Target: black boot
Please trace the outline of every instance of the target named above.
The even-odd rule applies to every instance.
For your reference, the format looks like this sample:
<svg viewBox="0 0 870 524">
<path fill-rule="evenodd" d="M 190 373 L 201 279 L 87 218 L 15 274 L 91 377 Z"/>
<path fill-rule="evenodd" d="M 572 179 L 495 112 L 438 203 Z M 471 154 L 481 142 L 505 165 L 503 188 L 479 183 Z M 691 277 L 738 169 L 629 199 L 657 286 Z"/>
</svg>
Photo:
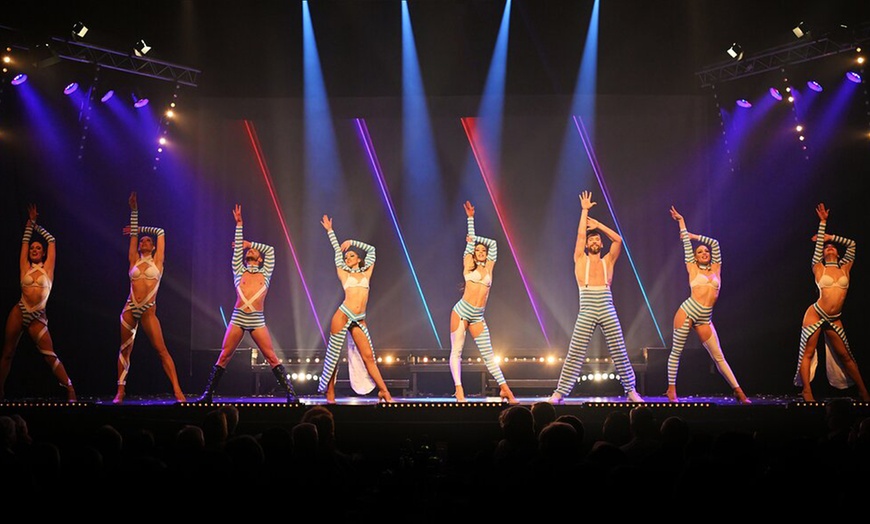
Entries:
<svg viewBox="0 0 870 524">
<path fill-rule="evenodd" d="M 215 364 L 212 369 L 207 386 L 202 395 L 194 401 L 197 403 L 213 403 L 213 394 L 221 378 L 226 370 L 227 369 L 216 364 Z"/>
<path fill-rule="evenodd" d="M 298 398 L 292 385 L 287 379 L 286 375 L 286 371 L 283 365 L 280 364 L 272 368 L 272 371 L 275 376 L 277 381 L 281 387 L 287 394 L 287 403 L 298 403 Z"/>
</svg>

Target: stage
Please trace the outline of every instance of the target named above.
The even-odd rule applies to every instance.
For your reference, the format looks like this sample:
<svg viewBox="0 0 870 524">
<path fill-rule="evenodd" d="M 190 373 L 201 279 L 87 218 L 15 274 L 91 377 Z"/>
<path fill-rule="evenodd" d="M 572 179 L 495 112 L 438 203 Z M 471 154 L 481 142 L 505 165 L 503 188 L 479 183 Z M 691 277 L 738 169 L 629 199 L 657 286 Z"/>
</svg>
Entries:
<svg viewBox="0 0 870 524">
<path fill-rule="evenodd" d="M 22 414 L 28 422 L 33 436 L 46 438 L 83 436 L 103 424 L 111 424 L 122 430 L 148 426 L 168 437 L 186 424 L 200 424 L 206 413 L 225 403 L 236 406 L 240 413 L 239 430 L 246 433 L 258 434 L 273 426 L 293 427 L 310 406 L 325 405 L 334 413 L 337 435 L 344 446 L 359 450 L 375 447 L 399 445 L 406 438 L 446 439 L 460 446 L 496 441 L 502 436 L 498 421 L 500 412 L 510 405 L 495 396 L 470 397 L 462 404 L 451 397 L 394 397 L 394 403 L 379 403 L 375 394 L 365 396 L 339 396 L 334 404 L 327 404 L 323 395 L 303 395 L 298 403 L 288 405 L 283 397 L 270 395 L 246 396 L 215 396 L 212 403 L 197 404 L 193 395 L 187 403 L 177 403 L 172 396 L 128 396 L 122 404 L 114 405 L 111 398 L 80 398 L 78 403 L 68 404 L 59 399 L 22 399 L 0 403 L 0 415 Z M 796 435 L 820 436 L 826 433 L 826 406 L 832 399 L 822 399 L 813 403 L 804 402 L 799 397 L 758 395 L 750 397 L 752 405 L 741 405 L 731 396 L 686 396 L 671 404 L 666 397 L 645 395 L 645 404 L 652 408 L 659 423 L 671 416 L 678 416 L 686 420 L 694 431 L 715 435 L 725 432 L 745 432 L 770 438 L 790 438 Z M 612 410 L 628 412 L 636 405 L 616 396 L 600 397 L 568 396 L 563 404 L 555 405 L 556 413 L 577 415 L 585 425 L 586 439 L 591 442 L 600 438 L 603 421 Z M 850 402 L 855 421 L 870 417 L 870 404 L 845 397 L 836 397 Z M 537 402 L 547 401 L 547 396 L 518 396 L 520 404 L 528 407 Z"/>
</svg>

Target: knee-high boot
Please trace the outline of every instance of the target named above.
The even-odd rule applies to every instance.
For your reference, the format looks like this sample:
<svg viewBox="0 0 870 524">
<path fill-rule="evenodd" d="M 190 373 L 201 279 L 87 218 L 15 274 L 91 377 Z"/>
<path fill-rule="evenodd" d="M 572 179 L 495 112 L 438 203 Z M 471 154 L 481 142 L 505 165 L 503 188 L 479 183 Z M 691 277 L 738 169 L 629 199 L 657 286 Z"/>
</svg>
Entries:
<svg viewBox="0 0 870 524">
<path fill-rule="evenodd" d="M 298 398 L 292 385 L 287 379 L 286 371 L 283 365 L 280 364 L 272 368 L 272 371 L 275 376 L 277 381 L 281 387 L 286 393 L 288 403 L 298 403 Z"/>
<path fill-rule="evenodd" d="M 202 395 L 195 400 L 196 403 L 213 403 L 213 394 L 221 378 L 226 370 L 227 369 L 216 364 L 212 368 L 209 378 L 208 383 Z"/>
</svg>

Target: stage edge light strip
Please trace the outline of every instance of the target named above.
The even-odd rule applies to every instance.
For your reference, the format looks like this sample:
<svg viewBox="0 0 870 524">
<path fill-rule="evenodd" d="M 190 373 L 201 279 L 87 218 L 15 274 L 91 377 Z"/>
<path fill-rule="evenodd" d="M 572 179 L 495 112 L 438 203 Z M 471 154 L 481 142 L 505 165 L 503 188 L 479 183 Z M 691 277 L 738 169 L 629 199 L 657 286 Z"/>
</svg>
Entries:
<svg viewBox="0 0 870 524">
<path fill-rule="evenodd" d="M 310 306 L 310 307 L 325 347 L 327 343 L 325 335 L 321 327 L 322 325 L 314 306 L 311 294 L 304 276 L 293 244 L 286 223 L 282 210 L 275 193 L 272 178 L 270 172 L 263 156 L 253 123 L 248 120 L 244 120 L 244 124 L 250 140 L 253 149 L 276 211 L 287 243 L 289 247 Z"/>
<path fill-rule="evenodd" d="M 465 117 L 461 121 L 486 188 L 494 207 L 514 260 L 540 327 L 548 348 L 550 348 L 551 344 L 549 339 L 537 305 L 534 300 L 529 284 L 520 264 L 519 258 L 516 252 L 498 203 L 491 185 L 482 156 L 478 153 L 475 129 L 473 119 Z"/>
<path fill-rule="evenodd" d="M 441 348 L 442 344 L 418 279 L 405 242 L 402 231 L 395 214 L 395 210 L 385 182 L 381 168 L 369 133 L 364 119 L 360 118 L 356 118 L 355 120 L 360 138 L 365 148 L 378 184 L 387 206 L 388 211 L 401 245 L 410 270 L 431 326 L 439 348 Z"/>
<path fill-rule="evenodd" d="M 662 333 L 653 311 L 646 292 L 644 288 L 629 250 L 627 242 L 619 224 L 611 201 L 609 191 L 606 186 L 590 139 L 587 133 L 581 117 L 575 115 L 572 117 L 596 177 L 601 188 L 607 205 L 619 235 L 623 237 L 623 245 L 647 307 L 652 318 L 662 346 L 667 348 Z"/>
</svg>

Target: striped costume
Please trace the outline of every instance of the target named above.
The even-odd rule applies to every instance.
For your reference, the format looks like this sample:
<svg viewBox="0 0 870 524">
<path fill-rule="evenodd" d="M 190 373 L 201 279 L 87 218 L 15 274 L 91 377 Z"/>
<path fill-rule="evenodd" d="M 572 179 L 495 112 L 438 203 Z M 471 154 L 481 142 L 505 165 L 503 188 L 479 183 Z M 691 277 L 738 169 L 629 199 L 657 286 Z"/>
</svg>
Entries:
<svg viewBox="0 0 870 524">
<path fill-rule="evenodd" d="M 693 325 L 710 325 L 712 330 L 712 336 L 707 340 L 701 342 L 714 362 L 719 372 L 733 390 L 740 387 L 721 349 L 718 336 L 712 322 L 712 314 L 713 308 L 704 306 L 691 296 L 682 303 L 680 307 L 686 314 L 686 318 L 679 328 L 674 329 L 672 339 L 672 347 L 667 364 L 668 386 L 675 386 L 682 352 Z M 699 235 L 699 241 L 710 246 L 711 263 L 721 265 L 722 260 L 719 242 L 715 238 Z M 687 230 L 683 229 L 681 235 L 685 264 L 696 264 L 693 248 Z M 703 277 L 699 277 L 702 281 L 706 282 Z"/>
<path fill-rule="evenodd" d="M 263 263 L 262 267 L 244 264 L 243 231 L 243 225 L 237 225 L 235 229 L 234 244 L 234 249 L 232 261 L 235 288 L 239 299 L 243 304 L 241 308 L 234 308 L 231 318 L 230 323 L 248 331 L 267 326 L 263 310 L 255 310 L 253 305 L 254 301 L 267 292 L 275 265 L 275 252 L 273 246 L 257 242 L 251 242 L 251 248 L 256 249 L 263 256 Z M 252 297 L 246 297 L 240 287 L 241 280 L 245 272 L 254 273 L 260 273 L 264 275 L 264 285 Z"/>
<path fill-rule="evenodd" d="M 846 334 L 842 326 L 834 323 L 840 319 L 841 314 L 831 315 L 827 314 L 817 302 L 811 305 L 821 318 L 811 325 L 803 326 L 801 330 L 799 352 L 797 367 L 793 381 L 794 385 L 800 387 L 804 385 L 800 375 L 800 368 L 809 338 L 817 331 L 826 326 L 831 330 L 842 340 L 846 350 L 854 360 Z M 824 331 L 826 358 L 826 373 L 829 384 L 838 389 L 845 389 L 854 385 L 854 381 L 847 375 L 838 358 L 827 339 L 831 335 Z M 851 239 L 833 235 L 832 242 L 845 246 L 845 252 L 836 265 L 839 267 L 846 263 L 854 262 L 856 253 L 856 246 L 855 241 Z M 819 263 L 824 263 L 823 256 L 826 222 L 820 222 L 817 232 L 812 262 L 813 266 Z M 813 352 L 809 380 L 813 380 L 818 361 L 818 352 Z M 821 290 L 821 284 L 817 283 Z"/>
<path fill-rule="evenodd" d="M 630 394 L 636 390 L 636 377 L 628 356 L 621 326 L 613 301 L 611 290 L 608 285 L 581 287 L 579 291 L 579 310 L 566 357 L 555 392 L 567 397 L 575 386 L 583 368 L 589 343 L 596 326 L 601 328 L 606 340 L 611 359 L 615 366 L 626 395 Z M 606 282 L 607 266 L 602 258 Z M 587 282 L 590 259 L 587 257 Z"/>
</svg>

